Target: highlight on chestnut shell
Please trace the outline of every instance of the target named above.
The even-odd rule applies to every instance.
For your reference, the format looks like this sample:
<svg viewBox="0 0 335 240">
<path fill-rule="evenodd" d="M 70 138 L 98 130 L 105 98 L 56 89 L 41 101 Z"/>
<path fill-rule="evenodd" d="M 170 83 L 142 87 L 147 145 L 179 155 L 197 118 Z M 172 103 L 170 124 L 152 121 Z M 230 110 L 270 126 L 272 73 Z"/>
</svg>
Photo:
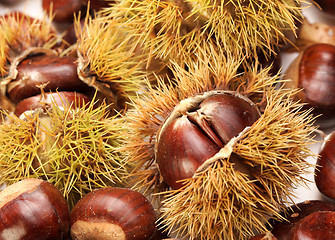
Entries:
<svg viewBox="0 0 335 240">
<path fill-rule="evenodd" d="M 84 93 L 89 91 L 89 87 L 84 82 L 80 80 L 77 71 L 76 57 L 60 56 L 53 52 L 49 52 L 39 53 L 38 49 L 35 53 L 34 51 L 26 53 L 27 56 L 22 56 L 22 60 L 17 61 L 17 66 L 15 69 L 15 74 L 12 74 L 13 77 L 7 77 L 8 82 L 7 85 L 7 94 L 12 101 L 16 103 L 24 99 L 41 93 L 41 87 L 45 92 L 54 91 L 79 91 Z"/>
<path fill-rule="evenodd" d="M 316 164 L 315 173 L 314 177 L 316 185 L 319 191 L 331 199 L 335 199 L 335 182 L 334 178 L 335 170 L 334 172 L 335 158 L 335 133 L 334 131 L 327 135 L 322 145 Z"/>
<path fill-rule="evenodd" d="M 63 91 L 61 92 L 52 92 L 39 94 L 28 98 L 23 99 L 22 101 L 18 102 L 13 113 L 19 117 L 24 113 L 28 114 L 37 109 L 43 109 L 44 111 L 56 104 L 59 108 L 71 108 L 75 109 L 75 108 L 88 106 L 93 99 L 84 94 L 73 92 Z"/>
<path fill-rule="evenodd" d="M 306 217 L 312 214 L 317 212 L 330 211 L 335 211 L 335 203 L 329 201 L 321 200 L 311 200 L 307 201 L 301 202 L 294 204 L 296 205 L 291 205 L 287 207 L 281 212 L 280 211 L 281 218 L 275 219 L 270 219 L 269 221 L 268 228 L 274 236 L 280 240 L 289 240 L 291 239 L 290 235 L 293 228 L 298 224 Z"/>
<path fill-rule="evenodd" d="M 105 187 L 107 188 L 97 189 L 83 197 L 74 207 L 71 212 L 71 235 L 72 239 L 80 240 L 83 239 L 92 239 L 101 240 L 105 239 L 114 240 L 145 240 L 152 239 L 156 230 L 155 220 L 156 222 L 156 214 L 154 208 L 144 195 L 138 192 L 125 188 Z"/>
<path fill-rule="evenodd" d="M 269 215 L 277 216 L 279 210 L 289 203 L 295 186 L 304 184 L 305 180 L 301 174 L 308 171 L 310 164 L 304 160 L 312 154 L 308 146 L 313 142 L 311 134 L 315 128 L 313 124 L 314 120 L 309 111 L 302 111 L 302 104 L 292 101 L 291 97 L 296 91 L 277 91 L 274 86 L 279 83 L 278 76 L 270 76 L 267 69 L 258 70 L 251 65 L 248 72 L 238 75 L 239 63 L 213 51 L 206 61 L 201 61 L 189 66 L 187 70 L 177 64 L 173 65 L 172 71 L 176 78 L 169 84 L 158 81 L 158 87 L 148 86 L 148 92 L 133 100 L 132 109 L 126 113 L 124 129 L 127 138 L 122 150 L 126 155 L 130 166 L 134 166 L 128 181 L 137 189 L 144 190 L 147 194 L 157 193 L 152 201 L 164 199 L 160 204 L 160 225 L 166 227 L 168 232 L 180 237 L 192 239 L 248 239 L 257 232 L 266 232 L 265 223 Z M 163 125 L 170 115 L 191 115 L 199 108 L 198 104 L 201 100 L 192 105 L 188 99 L 202 99 L 203 95 L 213 92 L 230 91 L 247 98 L 247 108 L 253 120 L 240 127 L 223 146 L 210 149 L 214 151 L 210 154 L 208 148 L 187 142 L 188 127 L 183 127 L 174 135 L 170 128 Z M 207 163 L 194 170 L 192 164 L 181 162 L 190 168 L 192 172 L 183 179 L 179 178 L 168 182 L 159 168 L 157 159 L 164 156 L 164 149 L 160 155 L 156 144 L 173 151 L 172 143 L 180 144 L 168 164 L 168 168 L 174 160 L 195 155 L 200 158 L 202 153 Z M 208 124 L 214 117 L 206 113 L 203 118 L 192 117 L 191 126 L 201 125 L 211 139 L 218 138 L 220 132 L 224 133 L 224 129 L 214 128 L 220 124 Z M 161 143 L 159 137 L 160 131 L 167 131 L 168 135 L 175 137 L 174 141 L 167 139 Z M 169 174 L 178 174 L 179 168 L 173 168 L 165 170 Z M 170 186 L 166 183 L 176 182 L 182 185 Z M 244 106 L 231 107 L 232 111 Z M 208 112 L 216 109 L 210 105 Z M 224 116 L 218 117 L 224 123 Z M 216 130 L 210 130 L 206 124 Z M 253 109 L 253 104 L 260 113 Z M 231 123 L 238 121 L 232 118 Z M 201 152 L 202 147 L 206 152 Z M 201 134 L 205 135 L 202 129 Z"/>
<path fill-rule="evenodd" d="M 6 187 L 0 192 L 0 216 L 1 220 L 0 225 L 0 239 L 35 239 L 46 240 L 53 239 L 62 240 L 69 239 L 70 219 L 70 213 L 65 199 L 59 190 L 54 186 L 48 182 L 37 179 L 24 179 L 16 183 Z"/>
<path fill-rule="evenodd" d="M 291 63 L 284 77 L 291 80 L 284 83 L 284 88 L 295 89 L 301 89 L 294 97 L 297 100 L 307 104 L 308 108 L 313 108 L 313 115 L 322 115 L 317 118 L 321 127 L 328 127 L 334 124 L 335 110 L 335 95 L 333 94 L 335 90 L 335 74 L 333 70 L 335 61 L 335 46 L 328 44 L 313 44 L 300 53 L 298 57 Z"/>
<path fill-rule="evenodd" d="M 335 239 L 335 211 L 323 211 L 321 212 L 315 212 L 309 215 L 304 218 L 291 229 L 290 239 L 294 240 L 317 239 Z"/>
<path fill-rule="evenodd" d="M 191 178 L 203 165 L 209 164 L 208 161 L 233 138 L 238 136 L 246 127 L 250 127 L 253 123 L 257 121 L 261 114 L 256 105 L 247 98 L 244 97 L 236 92 L 224 91 L 210 91 L 201 95 L 183 100 L 180 104 L 176 106 L 170 116 L 166 119 L 159 132 L 156 138 L 155 155 L 155 159 L 158 164 L 160 172 L 165 182 L 173 189 L 179 189 L 183 184 L 179 181 L 187 178 Z M 249 167 L 236 163 L 236 167 L 240 169 Z"/>
</svg>

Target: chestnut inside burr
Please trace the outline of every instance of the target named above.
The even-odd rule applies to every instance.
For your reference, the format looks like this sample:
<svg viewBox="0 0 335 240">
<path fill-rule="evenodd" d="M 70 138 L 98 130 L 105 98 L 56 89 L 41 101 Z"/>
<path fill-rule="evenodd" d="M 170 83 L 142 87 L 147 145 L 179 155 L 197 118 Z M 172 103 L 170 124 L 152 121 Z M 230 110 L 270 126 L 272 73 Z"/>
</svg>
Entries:
<svg viewBox="0 0 335 240">
<path fill-rule="evenodd" d="M 88 104 L 92 99 L 85 95 L 80 93 L 72 92 L 58 92 L 54 93 L 47 93 L 34 96 L 27 98 L 21 101 L 16 105 L 14 113 L 16 116 L 20 116 L 22 114 L 27 111 L 32 111 L 38 108 L 45 109 L 54 105 L 61 107 L 69 107 L 73 108 L 82 107 Z"/>
<path fill-rule="evenodd" d="M 214 91 L 182 101 L 174 110 L 166 120 L 156 138 L 155 155 L 161 173 L 165 182 L 174 189 L 179 189 L 182 185 L 181 180 L 192 177 L 202 165 L 216 154 L 233 138 L 238 136 L 246 127 L 251 126 L 260 117 L 260 113 L 257 107 L 248 99 L 241 95 L 234 92 Z M 246 173 L 249 167 L 243 166 L 243 161 L 237 156 L 233 156 L 232 160 L 240 171 Z"/>
<path fill-rule="evenodd" d="M 60 23 L 69 23 L 73 22 L 74 14 L 79 12 L 83 7 L 81 0 L 59 0 L 55 1 L 51 0 L 42 0 L 42 6 L 44 10 L 48 12 L 52 10 L 55 14 L 53 21 Z"/>
<path fill-rule="evenodd" d="M 88 86 L 80 80 L 77 74 L 76 58 L 66 57 L 61 57 L 50 55 L 46 55 L 42 55 L 32 56 L 27 58 L 20 62 L 17 68 L 17 73 L 16 78 L 11 81 L 8 85 L 8 89 L 7 91 L 10 98 L 16 103 L 25 98 L 39 94 L 41 91 L 41 87 L 43 86 L 44 91 L 66 90 L 71 91 L 77 91 L 79 88 L 81 92 L 87 92 Z"/>
</svg>

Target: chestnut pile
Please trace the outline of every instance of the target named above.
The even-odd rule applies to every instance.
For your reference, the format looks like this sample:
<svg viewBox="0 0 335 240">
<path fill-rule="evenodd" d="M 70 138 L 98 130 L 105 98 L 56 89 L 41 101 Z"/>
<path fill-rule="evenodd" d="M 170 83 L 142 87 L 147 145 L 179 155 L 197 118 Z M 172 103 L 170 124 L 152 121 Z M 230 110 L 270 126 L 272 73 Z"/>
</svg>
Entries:
<svg viewBox="0 0 335 240">
<path fill-rule="evenodd" d="M 33 178 L 27 178 L 7 187 L 0 193 L 0 216 L 1 220 L 0 229 L 0 240 L 15 239 L 30 240 L 41 239 L 57 239 L 61 240 L 70 239 L 76 240 L 87 239 L 93 239 L 128 240 L 133 239 L 142 240 L 153 239 L 156 232 L 156 214 L 152 205 L 142 194 L 129 189 L 109 187 L 93 191 L 81 199 L 70 212 L 66 201 L 61 192 L 53 185 L 45 181 Z"/>
<path fill-rule="evenodd" d="M 308 1 L 262 0 L 185 1 L 175 0 L 74 0 L 68 1 L 42 0 L 41 4 L 45 15 L 38 20 L 20 12 L 7 13 L 0 20 L 0 184 L 5 187 L 0 193 L 0 239 L 111 239 L 158 240 L 171 238 L 196 240 L 219 239 L 280 240 L 334 238 L 335 205 L 330 202 L 313 200 L 297 204 L 293 202 L 295 188 L 306 185 L 305 175 L 315 171 L 315 183 L 322 194 L 335 199 L 335 182 L 332 178 L 335 132 L 327 135 L 325 129 L 334 124 L 335 115 L 334 80 L 335 49 L 329 38 L 323 42 L 305 35 L 306 23 L 302 12 Z M 294 49 L 299 49 L 299 54 L 285 73 L 281 74 L 276 62 L 281 60 L 277 53 Z M 317 161 L 312 164 L 306 159 L 316 157 L 310 146 L 315 143 L 315 132 L 323 132 L 326 137 Z M 333 14 L 332 4 L 327 1 L 318 1 L 319 6 L 329 15 Z"/>
</svg>

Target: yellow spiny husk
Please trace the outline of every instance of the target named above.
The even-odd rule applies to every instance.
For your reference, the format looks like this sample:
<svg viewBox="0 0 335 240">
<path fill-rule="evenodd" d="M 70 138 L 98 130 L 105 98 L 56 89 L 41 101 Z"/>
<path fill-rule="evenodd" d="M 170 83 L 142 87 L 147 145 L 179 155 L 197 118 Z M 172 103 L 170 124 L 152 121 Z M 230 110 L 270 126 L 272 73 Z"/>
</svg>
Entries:
<svg viewBox="0 0 335 240">
<path fill-rule="evenodd" d="M 262 51 L 266 55 L 275 51 L 280 43 L 284 43 L 289 40 L 285 37 L 284 31 L 296 31 L 296 22 L 302 18 L 301 5 L 304 1 L 271 0 L 267 1 L 261 0 L 223 0 L 219 1 L 197 0 L 170 1 L 164 0 L 119 0 L 115 5 L 102 11 L 109 18 L 117 19 L 125 25 L 133 28 L 138 40 L 149 53 L 149 60 L 154 57 L 165 60 L 172 59 L 180 63 L 194 60 L 198 51 L 208 51 L 208 45 L 220 46 L 227 52 L 233 53 L 237 56 L 241 54 L 248 57 L 256 55 L 257 51 Z"/>
<path fill-rule="evenodd" d="M 126 134 L 129 138 L 122 151 L 126 152 L 129 157 L 130 165 L 134 164 L 135 169 L 131 175 L 135 179 L 134 183 L 141 188 L 150 189 L 156 192 L 160 192 L 160 179 L 154 158 L 154 147 L 156 135 L 165 118 L 169 115 L 173 108 L 182 100 L 207 91 L 214 90 L 235 90 L 252 99 L 261 104 L 264 97 L 264 91 L 275 84 L 277 76 L 269 77 L 267 74 L 267 69 L 259 72 L 254 68 L 244 76 L 238 74 L 240 63 L 232 59 L 222 58 L 222 54 L 212 51 L 210 56 L 203 55 L 199 58 L 199 62 L 189 66 L 187 70 L 177 64 L 173 64 L 172 70 L 177 82 L 168 84 L 158 78 L 158 86 L 153 87 L 148 83 L 147 92 L 133 99 L 131 106 L 135 109 L 130 109 L 125 116 L 128 124 L 124 127 L 128 132 Z"/>
<path fill-rule="evenodd" d="M 4 110 L 13 111 L 14 105 L 12 101 L 6 96 L 6 86 L 8 82 L 6 78 L 11 74 L 10 68 L 14 60 L 24 52 L 27 50 L 35 48 L 41 48 L 49 50 L 55 47 L 59 42 L 59 38 L 55 30 L 52 25 L 52 15 L 46 16 L 45 14 L 42 19 L 36 19 L 19 12 L 13 12 L 5 15 L 0 18 L 0 105 Z"/>
<path fill-rule="evenodd" d="M 121 151 L 126 153 L 128 163 L 133 167 L 128 181 L 137 189 L 142 190 L 148 194 L 153 193 L 159 199 L 164 199 L 161 208 L 161 221 L 165 228 L 181 237 L 185 236 L 189 239 L 246 239 L 252 236 L 252 229 L 261 232 L 266 230 L 264 222 L 269 215 L 275 215 L 287 203 L 291 201 L 293 188 L 305 182 L 301 175 L 307 171 L 310 166 L 304 159 L 313 155 L 308 148 L 313 142 L 311 134 L 314 130 L 313 123 L 314 119 L 310 116 L 308 111 L 301 111 L 302 104 L 291 102 L 290 97 L 295 92 L 276 89 L 276 84 L 280 83 L 279 76 L 270 76 L 267 69 L 260 70 L 250 65 L 250 71 L 239 75 L 237 71 L 241 63 L 225 58 L 219 53 L 212 52 L 210 56 L 201 56 L 198 62 L 188 66 L 187 70 L 175 63 L 172 69 L 176 79 L 169 85 L 161 83 L 156 88 L 148 86 L 148 93 L 133 99 L 133 108 L 125 115 L 127 140 Z M 211 90 L 225 90 L 236 91 L 252 100 L 261 110 L 262 115 L 241 138 L 234 145 L 232 153 L 242 158 L 251 167 L 257 170 L 257 177 L 253 180 L 235 169 L 234 164 L 227 159 L 219 159 L 192 178 L 184 180 L 184 185 L 181 189 L 172 191 L 164 182 L 157 166 L 154 149 L 156 137 L 164 121 L 180 101 Z"/>
<path fill-rule="evenodd" d="M 50 49 L 58 43 L 59 39 L 57 35 L 56 31 L 52 25 L 52 15 L 48 16 L 45 16 L 41 19 L 35 19 L 23 13 L 17 12 L 13 12 L 15 13 L 10 13 L 1 17 L 0 22 L 0 37 L 1 41 L 0 50 L 0 73 L 3 78 L 8 74 L 7 71 L 10 63 L 15 57 L 19 55 L 24 51 L 30 48 L 36 47 L 40 47 Z"/>
<path fill-rule="evenodd" d="M 203 171 L 197 174 L 193 178 L 184 180 L 185 185 L 181 189 L 164 192 L 165 198 L 162 204 L 162 224 L 179 236 L 186 236 L 190 239 L 249 239 L 255 232 L 263 232 L 267 230 L 265 226 L 266 221 L 269 216 L 281 218 L 277 213 L 284 209 L 287 204 L 292 204 L 293 189 L 299 185 L 304 185 L 306 181 L 303 176 L 311 165 L 304 160 L 312 154 L 307 146 L 312 143 L 310 134 L 313 130 L 312 124 L 313 120 L 309 112 L 300 112 L 302 106 L 286 98 L 292 93 L 281 93 L 277 91 L 267 93 L 267 106 L 261 117 L 234 146 L 233 153 L 244 159 L 245 163 L 253 169 L 258 169 L 260 175 L 255 175 L 255 179 L 250 179 L 247 175 L 235 170 L 234 163 L 227 159 L 220 159 Z"/>
<path fill-rule="evenodd" d="M 69 108 L 61 109 L 54 104 L 46 112 L 39 110 L 20 118 L 7 114 L 7 120 L 0 125 L 0 132 L 1 136 L 0 143 L 0 184 L 11 184 L 25 178 L 38 178 L 46 180 L 55 185 L 64 195 L 72 207 L 77 200 L 88 192 L 98 188 L 112 185 L 116 186 L 121 185 L 121 178 L 125 173 L 126 166 L 115 150 L 119 147 L 120 141 L 119 129 L 122 123 L 119 117 L 108 117 L 108 106 L 104 104 L 97 106 L 92 102 L 84 107 L 73 109 Z"/>
<path fill-rule="evenodd" d="M 97 16 L 93 18 L 87 17 L 82 28 L 79 19 L 75 23 L 78 39 L 76 47 L 79 60 L 79 75 L 83 81 L 97 89 L 107 97 L 107 99 L 114 103 L 114 108 L 124 108 L 125 103 L 130 96 L 135 96 L 135 94 L 144 84 L 143 80 L 147 74 L 142 70 L 144 65 L 143 56 L 136 54 L 136 45 L 135 40 L 125 27 L 121 25 L 116 21 L 110 20 L 105 21 Z"/>
</svg>

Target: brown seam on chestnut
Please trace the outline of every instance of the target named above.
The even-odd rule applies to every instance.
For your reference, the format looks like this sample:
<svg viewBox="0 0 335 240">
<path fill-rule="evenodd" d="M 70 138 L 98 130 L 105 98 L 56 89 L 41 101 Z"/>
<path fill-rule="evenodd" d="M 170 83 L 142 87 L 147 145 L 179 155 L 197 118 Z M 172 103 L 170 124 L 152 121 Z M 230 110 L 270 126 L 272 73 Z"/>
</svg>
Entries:
<svg viewBox="0 0 335 240">
<path fill-rule="evenodd" d="M 181 181 L 191 177 L 204 170 L 216 161 L 223 159 L 231 159 L 236 169 L 247 174 L 253 179 L 251 172 L 246 170 L 248 168 L 238 156 L 231 156 L 235 144 L 248 132 L 249 128 L 261 115 L 260 111 L 254 103 L 246 97 L 234 91 L 217 90 L 207 92 L 181 101 L 174 109 L 164 122 L 159 130 L 155 140 L 155 159 L 158 164 L 160 173 L 167 184 L 174 189 L 179 189 L 182 185 Z"/>
</svg>

